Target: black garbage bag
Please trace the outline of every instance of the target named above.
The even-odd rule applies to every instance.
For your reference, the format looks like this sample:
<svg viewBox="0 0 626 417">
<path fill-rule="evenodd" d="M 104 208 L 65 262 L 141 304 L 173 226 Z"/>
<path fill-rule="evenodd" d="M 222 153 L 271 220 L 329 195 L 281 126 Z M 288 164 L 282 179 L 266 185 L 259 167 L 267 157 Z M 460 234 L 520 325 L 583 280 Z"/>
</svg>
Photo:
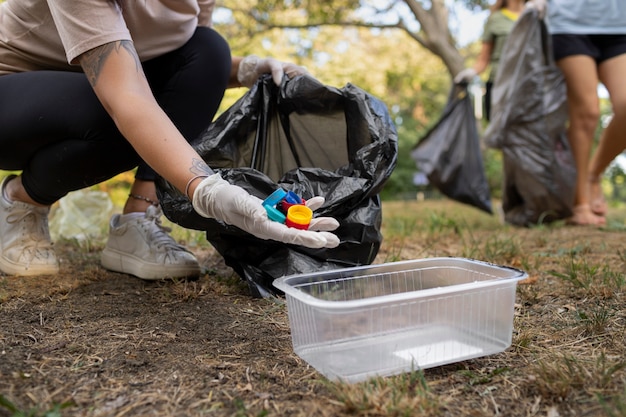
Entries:
<svg viewBox="0 0 626 417">
<path fill-rule="evenodd" d="M 349 84 L 340 89 L 324 85 L 309 76 L 299 76 L 292 79 L 285 78 L 281 86 L 277 88 L 270 76 L 261 78 L 243 97 L 211 124 L 193 145 L 205 161 L 226 180 L 245 189 L 251 194 L 263 199 L 280 187 L 294 192 L 304 199 L 322 195 L 327 201 L 314 215 L 334 217 L 341 223 L 336 232 L 342 244 L 332 249 L 313 249 L 257 238 L 238 228 L 213 219 L 206 219 L 195 213 L 189 199 L 161 178 L 157 182 L 157 190 L 166 218 L 186 228 L 206 231 L 207 238 L 239 276 L 247 282 L 253 296 L 262 297 L 282 294 L 271 283 L 280 276 L 370 264 L 378 253 L 383 238 L 380 232 L 382 213 L 379 192 L 395 167 L 397 160 L 397 132 L 385 105 L 379 100 L 356 86 Z"/>
<path fill-rule="evenodd" d="M 442 115 L 436 124 L 423 136 L 412 150 L 411 155 L 415 162 L 418 170 L 426 175 L 430 183 L 445 195 L 452 199 L 478 208 L 491 214 L 492 210 L 489 186 L 485 175 L 478 131 L 472 105 L 471 98 L 468 93 L 466 84 L 458 84 L 453 86 L 450 92 L 448 101 Z"/>
<path fill-rule="evenodd" d="M 528 9 L 520 17 L 509 36 L 503 50 L 495 80 L 492 98 L 492 120 L 485 133 L 485 141 L 488 146 L 502 150 L 504 178 L 502 205 L 506 223 L 522 226 L 551 222 L 571 216 L 575 189 L 576 168 L 566 134 L 567 108 L 565 83 L 561 72 L 554 63 L 551 48 L 551 41 L 544 22 L 539 18 L 536 9 Z"/>
</svg>

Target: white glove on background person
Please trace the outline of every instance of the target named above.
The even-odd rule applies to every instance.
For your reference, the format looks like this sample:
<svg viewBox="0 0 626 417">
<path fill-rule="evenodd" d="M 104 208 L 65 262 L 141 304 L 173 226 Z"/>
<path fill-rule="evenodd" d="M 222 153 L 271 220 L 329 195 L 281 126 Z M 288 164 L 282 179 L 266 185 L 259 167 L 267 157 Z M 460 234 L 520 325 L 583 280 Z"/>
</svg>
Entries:
<svg viewBox="0 0 626 417">
<path fill-rule="evenodd" d="M 279 86 L 285 73 L 290 79 L 298 75 L 308 74 L 307 70 L 303 67 L 299 66 L 295 64 L 282 62 L 272 58 L 261 58 L 255 55 L 250 55 L 243 58 L 238 67 L 237 76 L 238 81 L 244 86 L 249 88 L 264 74 L 271 73 L 274 83 Z"/>
<path fill-rule="evenodd" d="M 477 72 L 472 68 L 466 68 L 462 70 L 454 77 L 454 81 L 456 84 L 465 83 L 469 83 L 477 76 Z"/>
<path fill-rule="evenodd" d="M 547 4 L 547 0 L 531 0 L 525 3 L 525 8 L 534 8 L 538 11 L 538 15 L 540 19 L 544 18 L 546 14 Z"/>
<path fill-rule="evenodd" d="M 338 246 L 340 242 L 338 236 L 328 232 L 339 227 L 339 222 L 335 219 L 328 217 L 313 218 L 308 230 L 302 230 L 288 227 L 284 224 L 270 220 L 265 209 L 262 205 L 262 200 L 250 194 L 242 188 L 223 180 L 220 175 L 216 173 L 204 179 L 196 188 L 192 200 L 192 204 L 196 212 L 204 217 L 216 219 L 237 227 L 261 239 L 268 240 L 274 240 L 289 244 L 301 245 L 311 248 L 333 248 Z M 318 208 L 326 201 L 321 197 L 315 197 L 306 202 L 309 209 Z"/>
</svg>

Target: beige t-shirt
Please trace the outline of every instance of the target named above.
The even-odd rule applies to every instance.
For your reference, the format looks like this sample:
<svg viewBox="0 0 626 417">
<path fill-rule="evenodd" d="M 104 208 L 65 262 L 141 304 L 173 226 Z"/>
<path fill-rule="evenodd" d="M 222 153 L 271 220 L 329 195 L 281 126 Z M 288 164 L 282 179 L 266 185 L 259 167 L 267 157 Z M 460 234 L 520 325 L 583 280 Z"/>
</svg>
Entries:
<svg viewBox="0 0 626 417">
<path fill-rule="evenodd" d="M 215 0 L 121 0 L 121 10 L 115 2 L 107 0 L 7 0 L 0 4 L 0 75 L 33 70 L 60 70 L 81 71 L 74 58 L 95 47 L 111 42 L 122 40 L 132 40 L 141 60 L 145 61 L 176 49 L 189 40 L 197 26 L 210 26 Z"/>
</svg>

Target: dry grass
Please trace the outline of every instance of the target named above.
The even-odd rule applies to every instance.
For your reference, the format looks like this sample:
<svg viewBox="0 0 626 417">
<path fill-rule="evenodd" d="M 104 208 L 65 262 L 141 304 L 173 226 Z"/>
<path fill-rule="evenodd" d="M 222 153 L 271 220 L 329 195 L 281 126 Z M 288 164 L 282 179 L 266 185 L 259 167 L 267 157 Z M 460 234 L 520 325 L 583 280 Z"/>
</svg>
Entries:
<svg viewBox="0 0 626 417">
<path fill-rule="evenodd" d="M 254 299 L 212 248 L 197 243 L 194 248 L 208 272 L 197 281 L 149 283 L 99 268 L 99 246 L 80 247 L 68 241 L 57 244 L 63 263 L 59 276 L 26 278 L 0 277 L 0 416 L 129 416 L 134 415 L 185 416 L 487 416 L 626 416 L 626 253 L 624 249 L 626 209 L 611 208 L 609 225 L 605 230 L 556 224 L 524 229 L 502 225 L 498 218 L 453 202 L 385 202 L 383 230 L 386 239 L 375 263 L 436 256 L 469 257 L 524 269 L 530 277 L 518 286 L 512 346 L 503 353 L 426 370 L 354 384 L 329 382 L 292 352 L 287 311 L 281 300 Z M 176 235 L 189 242 L 200 242 L 202 237 L 178 230 Z"/>
</svg>

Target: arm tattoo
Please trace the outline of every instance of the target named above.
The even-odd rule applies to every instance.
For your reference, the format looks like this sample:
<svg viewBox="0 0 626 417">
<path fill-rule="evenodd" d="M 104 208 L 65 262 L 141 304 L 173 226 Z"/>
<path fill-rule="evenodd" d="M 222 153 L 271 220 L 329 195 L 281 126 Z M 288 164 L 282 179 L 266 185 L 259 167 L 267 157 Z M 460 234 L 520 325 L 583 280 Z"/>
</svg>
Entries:
<svg viewBox="0 0 626 417">
<path fill-rule="evenodd" d="M 213 172 L 210 167 L 207 165 L 205 161 L 196 159 L 194 157 L 193 162 L 193 163 L 190 169 L 190 172 L 197 175 L 210 175 L 214 174 L 214 170 Z"/>
<path fill-rule="evenodd" d="M 192 174 L 201 175 L 212 175 L 216 173 L 203 161 L 204 160 L 194 158 L 193 163 L 189 169 L 189 170 Z"/>
<path fill-rule="evenodd" d="M 131 55 L 135 62 L 137 72 L 143 74 L 142 66 L 136 51 L 131 41 L 125 40 L 109 43 L 95 48 L 84 53 L 81 59 L 81 65 L 91 85 L 95 86 L 105 62 L 112 52 L 118 52 L 123 49 Z"/>
</svg>

